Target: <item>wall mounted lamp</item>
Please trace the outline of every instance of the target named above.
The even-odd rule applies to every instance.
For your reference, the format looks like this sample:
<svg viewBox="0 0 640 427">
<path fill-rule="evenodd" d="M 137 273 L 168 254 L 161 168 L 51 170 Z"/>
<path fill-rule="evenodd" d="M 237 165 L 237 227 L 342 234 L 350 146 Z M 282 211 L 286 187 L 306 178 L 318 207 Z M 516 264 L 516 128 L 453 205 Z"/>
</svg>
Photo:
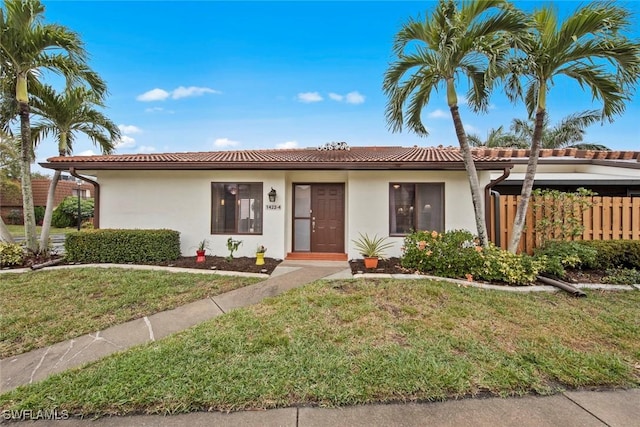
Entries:
<svg viewBox="0 0 640 427">
<path fill-rule="evenodd" d="M 276 191 L 272 186 L 271 189 L 268 195 L 269 202 L 273 202 L 272 203 L 276 201 L 277 193 Z"/>
</svg>

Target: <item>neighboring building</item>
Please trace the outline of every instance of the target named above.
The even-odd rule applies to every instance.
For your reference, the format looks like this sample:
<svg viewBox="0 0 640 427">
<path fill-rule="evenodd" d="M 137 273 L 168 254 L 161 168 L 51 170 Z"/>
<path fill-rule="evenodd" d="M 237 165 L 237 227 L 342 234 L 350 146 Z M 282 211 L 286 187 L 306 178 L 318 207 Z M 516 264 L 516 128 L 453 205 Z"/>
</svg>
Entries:
<svg viewBox="0 0 640 427">
<path fill-rule="evenodd" d="M 77 196 L 80 190 L 80 198 L 89 198 L 93 197 L 93 186 L 84 182 L 79 186 L 74 178 L 63 174 L 56 187 L 56 191 L 54 197 L 54 208 L 58 206 L 67 196 Z M 10 198 L 0 197 L 0 213 L 5 223 L 14 223 L 23 224 L 22 203 L 22 196 Z M 51 181 L 48 179 L 32 179 L 32 187 L 34 206 L 46 207 L 47 197 Z"/>
<path fill-rule="evenodd" d="M 43 167 L 96 177 L 96 223 L 101 228 L 166 228 L 180 231 L 183 255 L 193 255 L 198 242 L 206 238 L 214 255 L 227 255 L 226 240 L 230 237 L 244 241 L 237 252 L 241 256 L 253 256 L 258 245 L 266 245 L 269 256 L 276 258 L 346 259 L 360 257 L 352 242 L 361 233 L 389 237 L 395 246 L 386 255 L 399 257 L 405 235 L 413 229 L 439 230 L 465 229 L 475 232 L 476 228 L 467 175 L 458 149 L 437 147 L 348 147 L 341 145 L 331 149 L 254 150 L 213 152 L 60 157 L 50 158 Z M 637 156 L 630 160 L 581 158 L 575 154 L 551 163 L 541 159 L 541 172 L 554 174 L 553 179 L 567 173 L 580 175 L 588 181 L 607 168 L 621 169 L 616 177 L 640 178 Z M 481 187 L 487 195 L 491 187 L 520 165 L 527 152 L 500 152 L 474 148 L 474 157 Z"/>
</svg>

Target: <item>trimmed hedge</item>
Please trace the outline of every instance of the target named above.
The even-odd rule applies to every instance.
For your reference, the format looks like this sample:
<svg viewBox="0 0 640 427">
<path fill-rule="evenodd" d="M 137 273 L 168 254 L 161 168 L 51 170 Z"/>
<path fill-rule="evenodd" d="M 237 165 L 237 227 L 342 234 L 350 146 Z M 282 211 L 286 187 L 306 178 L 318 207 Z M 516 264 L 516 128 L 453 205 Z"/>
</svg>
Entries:
<svg viewBox="0 0 640 427">
<path fill-rule="evenodd" d="M 23 249 L 20 244 L 4 242 L 0 242 L 0 267 L 5 267 L 17 265 L 22 264 L 24 257 L 24 253 Z"/>
<path fill-rule="evenodd" d="M 95 263 L 129 263 L 167 261 L 176 259 L 181 256 L 179 232 L 165 229 L 154 230 L 128 229 L 100 229 L 69 233 L 66 238 L 65 243 L 66 259 L 72 262 Z"/>
<path fill-rule="evenodd" d="M 587 265 L 588 267 L 606 270 L 616 268 L 640 268 L 640 241 L 634 240 L 595 240 L 593 241 L 580 241 L 581 244 L 591 247 L 597 250 L 597 254 L 596 258 L 592 264 Z"/>
</svg>

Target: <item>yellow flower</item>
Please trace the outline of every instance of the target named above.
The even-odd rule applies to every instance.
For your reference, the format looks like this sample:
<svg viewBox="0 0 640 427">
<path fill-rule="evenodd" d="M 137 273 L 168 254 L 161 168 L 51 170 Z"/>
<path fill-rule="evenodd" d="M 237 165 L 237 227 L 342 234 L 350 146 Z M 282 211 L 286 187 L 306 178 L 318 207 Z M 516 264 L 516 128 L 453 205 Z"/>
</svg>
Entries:
<svg viewBox="0 0 640 427">
<path fill-rule="evenodd" d="M 432 231 L 431 235 L 433 238 L 437 238 L 438 236 L 438 232 L 434 230 L 435 231 Z"/>
</svg>

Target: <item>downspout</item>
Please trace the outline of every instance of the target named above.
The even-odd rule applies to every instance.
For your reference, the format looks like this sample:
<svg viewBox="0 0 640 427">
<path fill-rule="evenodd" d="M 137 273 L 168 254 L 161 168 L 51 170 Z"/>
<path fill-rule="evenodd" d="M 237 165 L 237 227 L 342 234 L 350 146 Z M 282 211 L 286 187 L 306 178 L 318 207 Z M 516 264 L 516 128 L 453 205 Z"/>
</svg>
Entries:
<svg viewBox="0 0 640 427">
<path fill-rule="evenodd" d="M 99 229 L 100 221 L 100 187 L 98 183 L 85 177 L 79 175 L 76 171 L 75 167 L 70 167 L 69 171 L 71 175 L 81 180 L 89 183 L 94 186 L 94 210 L 93 225 L 95 229 Z"/>
<path fill-rule="evenodd" d="M 488 232 L 489 235 L 494 234 L 497 241 L 493 243 L 499 246 L 500 240 L 498 234 L 498 228 L 497 224 L 493 228 L 490 219 L 490 208 L 488 202 L 490 198 L 492 189 L 494 186 L 500 183 L 508 178 L 513 165 L 509 166 L 504 168 L 503 173 L 501 176 L 494 180 L 493 180 L 485 186 L 485 222 L 487 226 Z M 496 210 L 496 217 L 498 218 L 499 214 L 499 210 Z"/>
<path fill-rule="evenodd" d="M 494 243 L 496 247 L 501 247 L 501 234 L 499 229 L 500 223 L 500 196 L 501 196 L 499 192 L 495 190 L 490 190 L 490 195 L 494 197 L 493 201 L 494 213 L 494 220 L 492 224 L 493 230 L 496 230 L 495 234 Z"/>
</svg>

